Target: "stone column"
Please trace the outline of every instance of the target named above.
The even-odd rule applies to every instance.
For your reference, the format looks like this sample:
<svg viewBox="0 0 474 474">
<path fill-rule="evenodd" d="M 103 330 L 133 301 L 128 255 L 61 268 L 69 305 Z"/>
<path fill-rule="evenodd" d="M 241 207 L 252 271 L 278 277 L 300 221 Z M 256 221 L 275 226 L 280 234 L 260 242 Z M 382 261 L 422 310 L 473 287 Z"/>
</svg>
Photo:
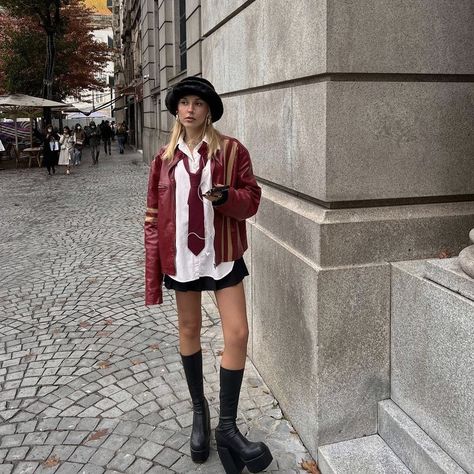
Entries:
<svg viewBox="0 0 474 474">
<path fill-rule="evenodd" d="M 157 109 L 156 93 L 153 91 L 159 86 L 160 76 L 159 78 L 158 36 L 158 16 L 156 10 L 158 8 L 156 4 L 153 0 L 141 0 L 141 5 L 140 9 L 141 15 L 140 21 L 142 52 L 143 84 L 143 118 L 144 122 L 143 127 L 143 153 L 145 161 L 150 161 L 159 148 L 159 136 L 157 132 L 159 129 L 159 115 Z"/>
<path fill-rule="evenodd" d="M 437 257 L 442 251 L 456 256 L 465 245 L 464 236 L 474 225 L 473 165 L 474 133 L 472 118 L 474 58 L 473 0 L 459 0 L 454 7 L 443 0 L 416 0 L 409 2 L 386 0 L 313 0 L 294 2 L 283 0 L 201 0 L 201 12 L 203 76 L 209 78 L 224 98 L 225 115 L 218 125 L 222 131 L 239 138 L 249 149 L 264 192 L 259 212 L 249 227 L 251 248 L 247 256 L 252 278 L 246 282 L 249 290 L 250 356 L 315 457 L 317 446 L 376 433 L 377 401 L 390 397 L 389 359 L 391 261 Z"/>
</svg>

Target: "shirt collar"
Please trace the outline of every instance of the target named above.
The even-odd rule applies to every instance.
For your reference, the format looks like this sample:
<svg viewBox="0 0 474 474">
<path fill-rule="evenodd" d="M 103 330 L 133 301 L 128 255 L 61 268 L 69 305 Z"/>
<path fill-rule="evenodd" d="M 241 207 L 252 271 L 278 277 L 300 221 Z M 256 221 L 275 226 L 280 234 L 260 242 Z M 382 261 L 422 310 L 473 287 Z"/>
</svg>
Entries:
<svg viewBox="0 0 474 474">
<path fill-rule="evenodd" d="M 178 140 L 177 145 L 180 150 L 183 151 L 185 146 L 184 135 L 185 134 L 181 134 Z M 202 143 L 203 142 L 204 142 L 209 145 L 209 141 L 207 135 L 204 135 L 203 139 L 202 140 L 196 147 L 198 150 Z"/>
</svg>

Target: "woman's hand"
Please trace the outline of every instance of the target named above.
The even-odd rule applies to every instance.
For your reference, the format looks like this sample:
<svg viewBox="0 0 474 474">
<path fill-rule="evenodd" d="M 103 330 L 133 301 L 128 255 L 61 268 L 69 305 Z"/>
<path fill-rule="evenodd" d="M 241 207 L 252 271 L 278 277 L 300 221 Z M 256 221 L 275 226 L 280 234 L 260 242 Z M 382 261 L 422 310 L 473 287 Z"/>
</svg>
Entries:
<svg viewBox="0 0 474 474">
<path fill-rule="evenodd" d="M 212 202 L 218 201 L 218 200 L 222 198 L 223 194 L 228 188 L 228 186 L 225 186 L 221 184 L 217 184 L 211 189 L 202 195 L 202 196 Z"/>
</svg>

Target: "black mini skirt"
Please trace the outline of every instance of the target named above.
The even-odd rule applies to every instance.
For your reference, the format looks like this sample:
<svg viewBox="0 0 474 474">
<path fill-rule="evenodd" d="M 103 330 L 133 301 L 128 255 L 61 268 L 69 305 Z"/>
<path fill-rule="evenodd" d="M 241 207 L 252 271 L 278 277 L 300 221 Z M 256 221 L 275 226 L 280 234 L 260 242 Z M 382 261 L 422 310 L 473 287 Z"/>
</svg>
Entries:
<svg viewBox="0 0 474 474">
<path fill-rule="evenodd" d="M 164 284 L 167 289 L 172 289 L 178 291 L 217 291 L 224 288 L 236 285 L 242 281 L 244 277 L 249 275 L 249 273 L 243 258 L 242 256 L 240 259 L 236 260 L 230 273 L 218 280 L 216 280 L 211 277 L 202 277 L 196 280 L 185 282 L 178 282 L 168 275 L 164 275 Z"/>
</svg>

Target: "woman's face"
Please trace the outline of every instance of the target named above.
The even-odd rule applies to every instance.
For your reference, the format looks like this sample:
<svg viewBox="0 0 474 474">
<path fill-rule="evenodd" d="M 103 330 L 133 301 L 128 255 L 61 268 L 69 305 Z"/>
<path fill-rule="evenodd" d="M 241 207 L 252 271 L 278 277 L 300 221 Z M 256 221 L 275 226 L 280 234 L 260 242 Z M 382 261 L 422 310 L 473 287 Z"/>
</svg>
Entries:
<svg viewBox="0 0 474 474">
<path fill-rule="evenodd" d="M 199 97 L 194 95 L 188 95 L 180 99 L 178 103 L 178 115 L 180 123 L 185 127 L 186 131 L 193 133 L 200 132 L 206 122 L 207 117 L 209 114 L 209 107 L 205 101 Z"/>
</svg>

